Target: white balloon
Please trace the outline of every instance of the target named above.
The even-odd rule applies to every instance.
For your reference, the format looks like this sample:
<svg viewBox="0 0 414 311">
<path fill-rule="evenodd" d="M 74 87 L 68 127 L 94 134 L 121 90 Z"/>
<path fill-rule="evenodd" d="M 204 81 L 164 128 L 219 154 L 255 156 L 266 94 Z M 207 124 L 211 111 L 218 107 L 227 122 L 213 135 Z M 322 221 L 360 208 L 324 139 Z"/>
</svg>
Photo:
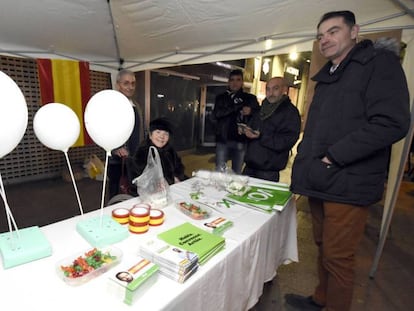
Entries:
<svg viewBox="0 0 414 311">
<path fill-rule="evenodd" d="M 133 108 L 126 96 L 119 92 L 114 90 L 104 90 L 95 94 L 89 101 L 86 107 L 84 115 L 84 120 L 86 129 L 90 136 L 96 144 L 100 146 L 108 152 L 119 147 L 127 141 L 133 130 L 135 122 L 135 117 Z"/>
<path fill-rule="evenodd" d="M 2 158 L 13 150 L 19 143 L 23 137 L 27 127 L 28 119 L 28 111 L 25 99 L 18 85 L 7 75 L 0 70 L 0 158 Z"/>
<path fill-rule="evenodd" d="M 80 132 L 80 125 L 79 120 L 75 112 L 69 107 L 60 103 L 48 103 L 40 108 L 35 115 L 33 121 L 33 128 L 36 135 L 40 142 L 51 149 L 67 152 L 69 148 L 75 143 L 79 136 Z"/>
</svg>

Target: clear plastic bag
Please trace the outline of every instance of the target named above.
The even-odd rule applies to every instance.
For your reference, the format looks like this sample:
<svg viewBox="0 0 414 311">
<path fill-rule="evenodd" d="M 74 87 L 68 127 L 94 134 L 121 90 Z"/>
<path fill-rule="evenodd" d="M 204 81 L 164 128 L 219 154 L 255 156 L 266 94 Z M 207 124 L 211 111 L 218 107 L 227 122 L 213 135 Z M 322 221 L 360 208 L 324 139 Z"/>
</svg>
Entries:
<svg viewBox="0 0 414 311">
<path fill-rule="evenodd" d="M 144 170 L 141 175 L 133 180 L 133 182 L 137 187 L 137 192 L 143 202 L 149 203 L 153 208 L 162 208 L 166 206 L 170 203 L 170 195 L 168 182 L 165 179 L 163 173 L 162 166 L 159 154 L 155 147 L 151 146 L 148 153 L 147 164 Z"/>
</svg>

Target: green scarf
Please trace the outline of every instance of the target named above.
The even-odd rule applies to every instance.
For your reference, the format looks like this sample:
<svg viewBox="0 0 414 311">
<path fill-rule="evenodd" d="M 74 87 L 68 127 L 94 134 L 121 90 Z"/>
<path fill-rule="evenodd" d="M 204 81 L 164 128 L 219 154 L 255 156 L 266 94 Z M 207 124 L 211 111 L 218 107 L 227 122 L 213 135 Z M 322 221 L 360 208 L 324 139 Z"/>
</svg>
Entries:
<svg viewBox="0 0 414 311">
<path fill-rule="evenodd" d="M 281 99 L 278 101 L 274 103 L 271 103 L 266 99 L 263 101 L 260 112 L 260 119 L 263 120 L 264 120 L 270 117 L 274 112 L 287 97 L 287 95 L 282 95 Z"/>
</svg>

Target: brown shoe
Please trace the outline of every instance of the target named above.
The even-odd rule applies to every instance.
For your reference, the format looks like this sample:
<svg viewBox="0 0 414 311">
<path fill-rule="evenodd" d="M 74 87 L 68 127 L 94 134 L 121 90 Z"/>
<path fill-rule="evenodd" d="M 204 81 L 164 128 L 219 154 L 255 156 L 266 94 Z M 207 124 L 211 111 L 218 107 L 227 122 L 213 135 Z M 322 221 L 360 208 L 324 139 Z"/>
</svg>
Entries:
<svg viewBox="0 0 414 311">
<path fill-rule="evenodd" d="M 286 294 L 285 296 L 285 300 L 288 305 L 296 310 L 305 311 L 318 311 L 322 310 L 324 306 L 318 304 L 313 301 L 312 296 L 305 297 L 305 296 L 298 295 L 294 294 Z"/>
</svg>

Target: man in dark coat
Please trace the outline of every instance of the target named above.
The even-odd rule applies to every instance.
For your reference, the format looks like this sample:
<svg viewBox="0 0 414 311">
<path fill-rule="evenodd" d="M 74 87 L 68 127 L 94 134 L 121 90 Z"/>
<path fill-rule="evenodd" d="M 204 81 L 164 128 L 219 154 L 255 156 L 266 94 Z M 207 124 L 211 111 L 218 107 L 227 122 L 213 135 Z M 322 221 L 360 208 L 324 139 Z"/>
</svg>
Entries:
<svg viewBox="0 0 414 311">
<path fill-rule="evenodd" d="M 245 123 L 247 119 L 251 116 L 253 112 L 259 109 L 259 107 L 256 96 L 243 91 L 243 72 L 240 70 L 234 70 L 230 72 L 228 86 L 228 90 L 215 98 L 215 105 L 212 114 L 212 119 L 216 126 L 216 170 L 224 170 L 227 160 L 231 158 L 232 164 L 232 170 L 239 175 L 241 172 L 244 159 L 246 144 L 246 137 L 238 134 L 237 123 Z"/>
<path fill-rule="evenodd" d="M 287 303 L 301 310 L 349 310 L 352 302 L 355 253 L 363 234 L 368 214 L 368 206 L 382 199 L 391 145 L 405 136 L 410 125 L 409 97 L 406 79 L 397 55 L 383 48 L 375 47 L 371 41 L 366 40 L 356 43 L 359 27 L 355 22 L 355 15 L 349 11 L 340 11 L 323 14 L 317 28 L 317 36 L 320 51 L 329 61 L 313 78 L 317 83 L 307 119 L 303 140 L 298 147 L 298 152 L 293 165 L 291 190 L 295 193 L 307 196 L 312 215 L 314 239 L 319 249 L 318 268 L 319 283 L 311 297 L 304 297 L 292 294 L 285 295 Z"/>
<path fill-rule="evenodd" d="M 128 98 L 134 110 L 135 118 L 134 128 L 130 136 L 124 145 L 116 149 L 112 150 L 110 159 L 109 160 L 108 170 L 109 184 L 109 198 L 111 198 L 118 194 L 122 193 L 120 188 L 121 184 L 121 177 L 125 180 L 123 186 L 127 186 L 132 180 L 131 170 L 132 158 L 133 153 L 144 138 L 144 130 L 143 113 L 138 103 L 133 98 L 135 93 L 136 83 L 135 74 L 129 70 L 124 69 L 118 72 L 116 80 L 116 89 Z M 133 195 L 128 188 L 121 190 Z"/>
<path fill-rule="evenodd" d="M 249 138 L 245 160 L 246 165 L 244 169 L 243 174 L 262 179 L 273 181 L 279 181 L 279 171 L 285 168 L 292 148 L 298 140 L 301 126 L 301 120 L 300 115 L 297 109 L 291 102 L 287 94 L 288 87 L 283 77 L 273 77 L 266 83 L 266 97 L 262 104 L 260 112 L 256 113 L 248 124 L 251 126 L 239 129 Z"/>
</svg>

